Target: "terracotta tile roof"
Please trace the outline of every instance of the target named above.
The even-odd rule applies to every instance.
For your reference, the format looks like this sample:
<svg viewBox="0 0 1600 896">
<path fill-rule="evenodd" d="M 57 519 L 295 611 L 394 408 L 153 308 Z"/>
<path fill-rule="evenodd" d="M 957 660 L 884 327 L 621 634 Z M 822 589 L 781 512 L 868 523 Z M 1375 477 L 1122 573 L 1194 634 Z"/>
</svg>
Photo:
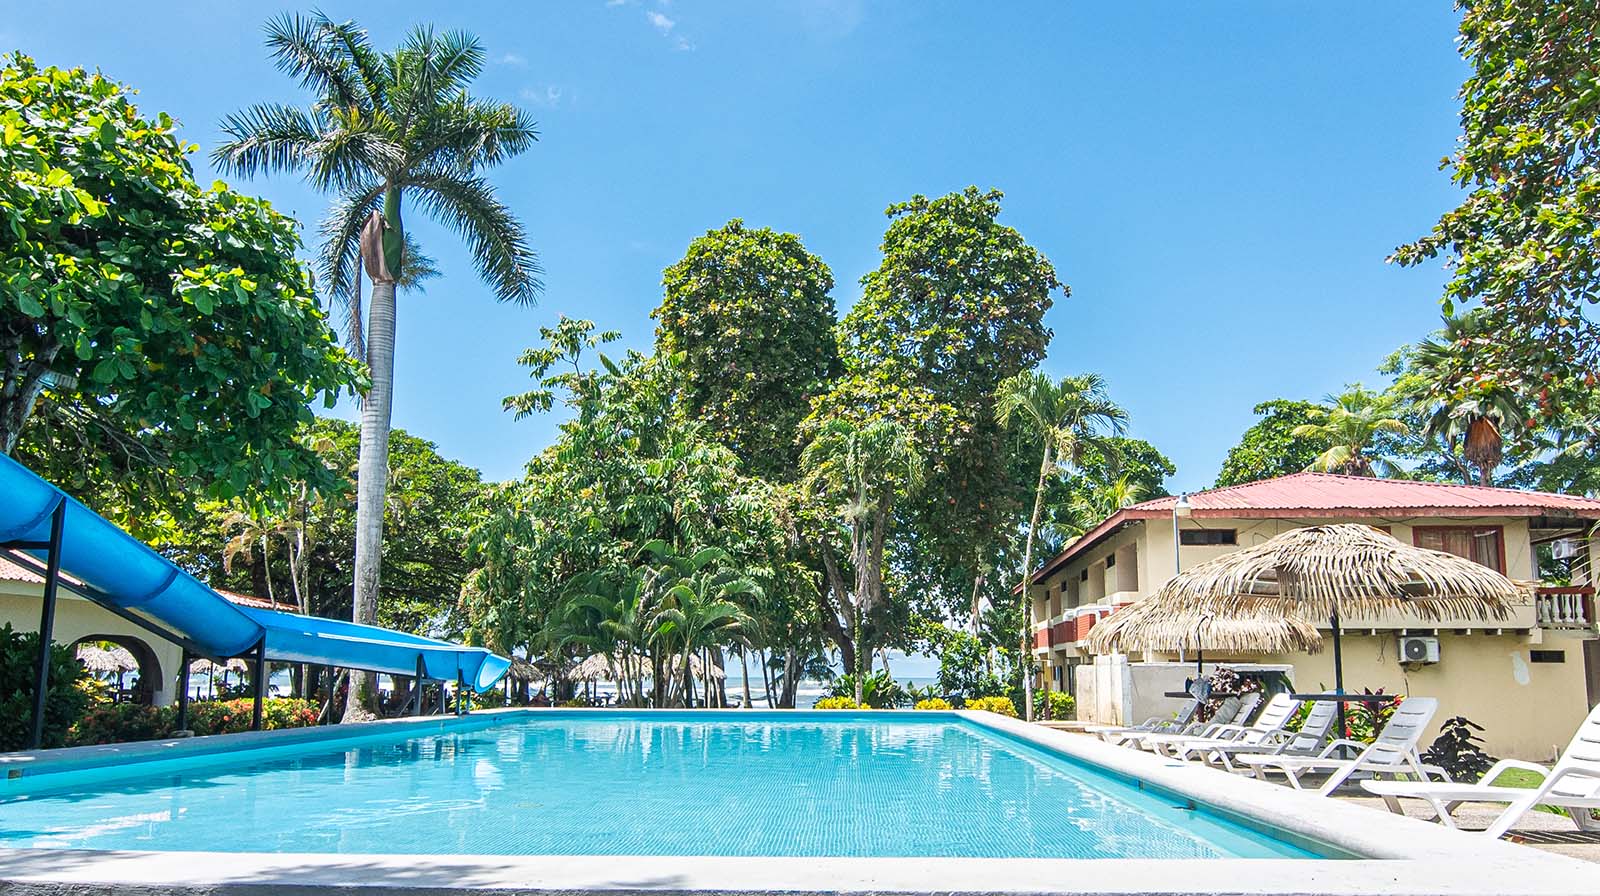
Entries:
<svg viewBox="0 0 1600 896">
<path fill-rule="evenodd" d="M 4 581 L 43 584 L 44 578 L 12 562 L 0 555 L 0 581 Z"/>
<path fill-rule="evenodd" d="M 1208 518 L 1272 519 L 1446 517 L 1545 517 L 1600 520 L 1600 499 L 1499 488 L 1306 472 L 1189 494 L 1192 517 Z M 1138 503 L 1117 512 L 1073 542 L 1039 569 L 1037 576 L 1046 575 L 1134 520 L 1169 519 L 1178 498 L 1174 496 Z"/>
<path fill-rule="evenodd" d="M 269 599 L 237 593 L 222 589 L 215 589 L 218 593 L 231 602 L 243 606 L 262 609 L 274 609 L 274 605 Z M 287 612 L 293 612 L 296 608 L 296 602 L 291 598 L 279 597 L 277 600 L 276 609 Z"/>
</svg>

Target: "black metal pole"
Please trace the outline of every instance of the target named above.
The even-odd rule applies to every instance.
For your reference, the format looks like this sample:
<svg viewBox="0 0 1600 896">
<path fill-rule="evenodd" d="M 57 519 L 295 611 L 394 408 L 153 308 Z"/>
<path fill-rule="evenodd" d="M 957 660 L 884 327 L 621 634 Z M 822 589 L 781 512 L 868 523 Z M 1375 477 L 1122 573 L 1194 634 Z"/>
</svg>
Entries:
<svg viewBox="0 0 1600 896">
<path fill-rule="evenodd" d="M 261 730 L 263 718 L 263 705 L 267 687 L 266 675 L 267 671 L 265 656 L 265 636 L 264 634 L 255 647 L 255 661 L 254 700 L 252 722 L 252 730 L 257 731 Z"/>
<path fill-rule="evenodd" d="M 467 700 L 466 702 L 464 679 L 461 671 L 458 669 L 456 681 L 457 686 L 455 691 L 456 713 L 459 717 L 468 714 Z"/>
<path fill-rule="evenodd" d="M 1330 624 L 1332 629 L 1335 672 L 1336 694 L 1344 695 L 1344 685 L 1342 671 L 1342 651 L 1340 635 L 1340 621 L 1336 606 L 1331 613 Z M 1337 704 L 1338 733 L 1336 737 L 1347 737 L 1346 716 L 1346 707 L 1344 701 L 1339 700 Z"/>
<path fill-rule="evenodd" d="M 39 630 L 39 658 L 36 676 L 31 730 L 26 749 L 38 749 L 42 746 L 52 650 L 53 629 L 60 573 L 61 547 L 64 522 L 65 499 L 61 499 L 52 513 L 50 538 L 47 550 L 47 565 Z"/>
<path fill-rule="evenodd" d="M 414 705 L 414 714 L 419 716 L 424 714 L 425 707 L 424 700 L 424 690 L 426 670 L 424 656 L 419 654 L 416 661 L 416 671 Z"/>
<path fill-rule="evenodd" d="M 179 680 L 178 709 L 176 727 L 178 731 L 184 731 L 188 729 L 190 666 L 193 659 L 191 652 L 185 647 L 181 653 Z"/>
<path fill-rule="evenodd" d="M 438 711 L 441 716 L 447 713 L 447 694 L 444 682 L 441 678 L 438 689 L 439 693 L 438 706 Z"/>
</svg>

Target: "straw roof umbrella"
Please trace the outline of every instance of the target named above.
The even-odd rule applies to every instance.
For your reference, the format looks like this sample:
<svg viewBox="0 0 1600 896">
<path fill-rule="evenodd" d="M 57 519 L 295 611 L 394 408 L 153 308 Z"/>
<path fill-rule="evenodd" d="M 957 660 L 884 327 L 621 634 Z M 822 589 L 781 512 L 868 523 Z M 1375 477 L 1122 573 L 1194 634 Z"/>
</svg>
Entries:
<svg viewBox="0 0 1600 896">
<path fill-rule="evenodd" d="M 138 669 L 138 663 L 129 651 L 121 647 L 104 648 L 91 644 L 83 644 L 78 646 L 76 653 L 77 658 L 89 672 L 97 674 L 114 674 L 119 675 Z"/>
<path fill-rule="evenodd" d="M 1340 614 L 1407 613 L 1430 620 L 1449 616 L 1504 619 L 1523 589 L 1506 577 L 1478 563 L 1450 554 L 1406 545 L 1381 530 L 1361 524 L 1333 524 L 1291 530 L 1260 544 L 1205 561 L 1177 575 L 1148 599 L 1162 613 L 1201 617 L 1328 617 L 1333 636 L 1336 691 L 1343 693 Z"/>
<path fill-rule="evenodd" d="M 1089 648 L 1096 652 L 1151 650 L 1175 652 L 1190 651 L 1200 652 L 1207 646 L 1227 653 L 1282 653 L 1298 650 L 1318 652 L 1324 641 L 1313 623 L 1298 616 L 1256 611 L 1234 615 L 1180 613 L 1168 611 L 1156 600 L 1145 598 L 1119 610 L 1090 630 Z"/>
</svg>

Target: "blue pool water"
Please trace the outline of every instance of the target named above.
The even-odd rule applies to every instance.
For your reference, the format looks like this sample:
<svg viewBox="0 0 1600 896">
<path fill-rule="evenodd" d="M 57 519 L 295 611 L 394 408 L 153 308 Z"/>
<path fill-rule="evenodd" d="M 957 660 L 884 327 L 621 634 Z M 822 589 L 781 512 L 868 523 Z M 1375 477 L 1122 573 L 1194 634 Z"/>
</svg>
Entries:
<svg viewBox="0 0 1600 896">
<path fill-rule="evenodd" d="M 355 745 L 308 744 L 296 755 L 275 758 L 217 757 L 98 783 L 68 783 L 0 803 L 0 846 L 158 850 L 535 855 L 905 856 L 1107 858 L 1308 857 L 1310 853 L 1250 829 L 965 720 L 900 714 L 827 718 L 756 712 L 733 719 L 685 713 L 618 713 L 582 715 L 553 713 L 446 735 Z"/>
</svg>

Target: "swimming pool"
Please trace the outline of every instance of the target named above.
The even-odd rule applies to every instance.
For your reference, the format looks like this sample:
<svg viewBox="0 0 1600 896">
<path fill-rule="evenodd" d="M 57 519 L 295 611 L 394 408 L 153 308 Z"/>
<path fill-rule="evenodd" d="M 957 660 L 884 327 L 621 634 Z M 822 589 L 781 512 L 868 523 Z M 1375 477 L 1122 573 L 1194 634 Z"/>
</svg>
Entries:
<svg viewBox="0 0 1600 896">
<path fill-rule="evenodd" d="M 12 789 L 0 808 L 0 847 L 289 853 L 396 854 L 1218 859 L 1315 857 L 1301 845 L 1246 826 L 1201 805 L 1101 770 L 951 713 L 545 712 L 503 716 L 447 733 L 299 745 L 255 753 L 209 755 L 37 777 L 37 783 Z"/>
</svg>

